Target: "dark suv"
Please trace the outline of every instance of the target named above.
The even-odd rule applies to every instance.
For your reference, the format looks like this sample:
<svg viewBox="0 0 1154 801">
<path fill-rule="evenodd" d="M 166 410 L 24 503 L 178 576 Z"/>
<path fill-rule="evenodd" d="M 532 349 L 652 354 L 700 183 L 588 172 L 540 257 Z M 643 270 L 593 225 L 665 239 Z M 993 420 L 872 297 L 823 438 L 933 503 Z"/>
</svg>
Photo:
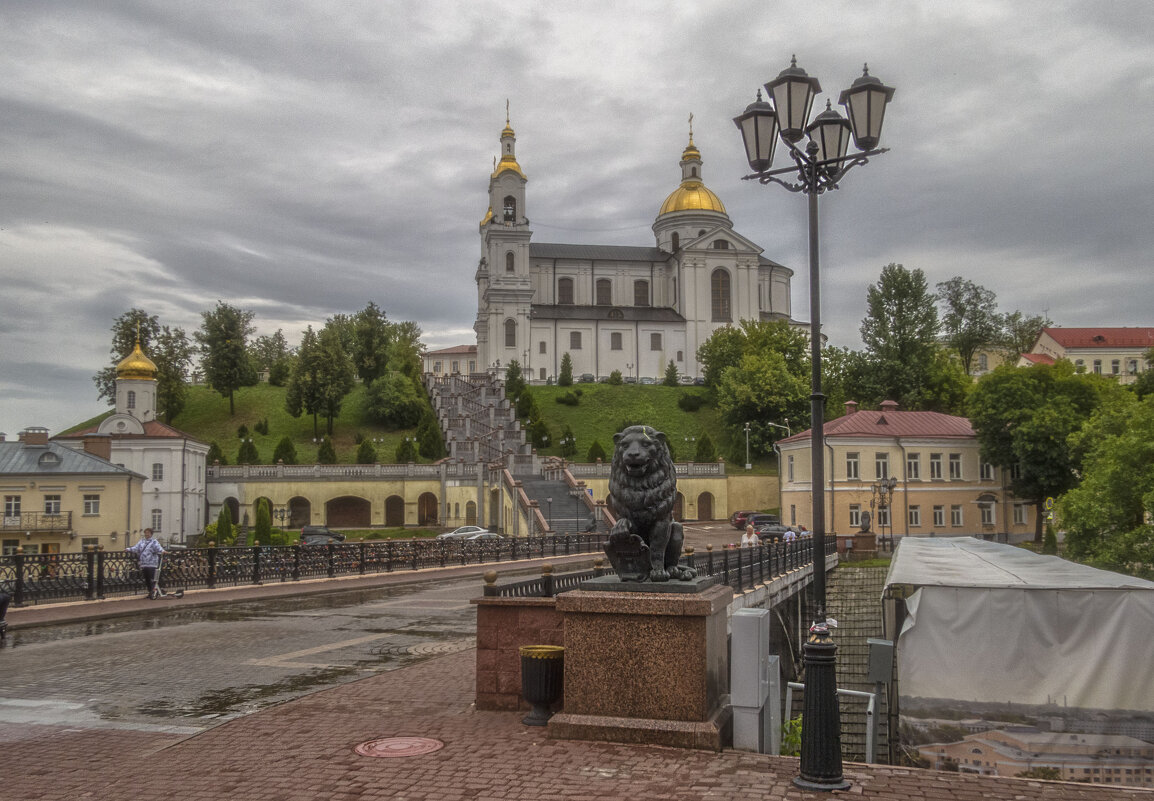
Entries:
<svg viewBox="0 0 1154 801">
<path fill-rule="evenodd" d="M 300 543 L 303 545 L 326 545 L 332 543 L 339 543 L 344 541 L 345 537 L 342 533 L 333 531 L 324 526 L 308 525 L 302 528 L 301 532 Z"/>
<path fill-rule="evenodd" d="M 744 521 L 746 525 L 753 525 L 755 529 L 770 525 L 781 525 L 780 516 L 766 513 L 749 514 Z"/>
</svg>

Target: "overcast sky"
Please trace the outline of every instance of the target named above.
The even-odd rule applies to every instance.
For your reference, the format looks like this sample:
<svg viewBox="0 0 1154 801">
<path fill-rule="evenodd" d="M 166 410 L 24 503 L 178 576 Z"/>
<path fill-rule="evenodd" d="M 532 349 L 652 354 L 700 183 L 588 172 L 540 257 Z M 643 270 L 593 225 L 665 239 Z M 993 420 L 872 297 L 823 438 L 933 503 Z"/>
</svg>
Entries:
<svg viewBox="0 0 1154 801">
<path fill-rule="evenodd" d="M 996 292 L 1002 311 L 1046 312 L 1058 325 L 1154 325 L 1150 255 L 1154 250 L 1154 3 L 1144 0 L 1103 3 L 969 0 L 963 3 L 829 2 L 806 5 L 765 2 L 398 3 L 381 0 L 251 0 L 247 2 L 7 0 L 0 22 L 0 432 L 47 425 L 54 433 L 103 411 L 90 376 L 107 363 L 112 319 L 136 305 L 191 334 L 219 298 L 254 311 L 259 334 L 282 328 L 294 346 L 304 326 L 376 301 L 393 320 L 416 320 L 430 348 L 473 342 L 480 223 L 487 207 L 487 184 L 509 100 L 519 162 L 528 176 L 527 212 L 536 242 L 653 245 L 652 222 L 663 199 L 677 186 L 691 112 L 706 184 L 722 198 L 737 231 L 764 246 L 766 256 L 794 268 L 793 314 L 808 321 L 806 204 L 802 195 L 740 181 L 747 170 L 733 119 L 796 53 L 799 65 L 823 83 L 816 111 L 859 76 L 862 66 L 897 90 L 882 135 L 891 152 L 854 171 L 821 202 L 823 316 L 831 342 L 857 348 L 866 289 L 890 261 L 923 269 L 931 285 L 960 274 Z"/>
</svg>

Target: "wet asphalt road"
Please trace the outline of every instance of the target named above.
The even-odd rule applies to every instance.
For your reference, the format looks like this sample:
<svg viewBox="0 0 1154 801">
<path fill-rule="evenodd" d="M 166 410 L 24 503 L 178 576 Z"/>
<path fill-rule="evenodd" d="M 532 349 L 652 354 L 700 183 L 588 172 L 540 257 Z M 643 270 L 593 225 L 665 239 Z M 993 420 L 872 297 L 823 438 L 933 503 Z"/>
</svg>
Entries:
<svg viewBox="0 0 1154 801">
<path fill-rule="evenodd" d="M 474 646 L 475 608 L 467 602 L 480 594 L 477 578 L 297 598 L 233 603 L 223 607 L 181 610 L 178 601 L 162 601 L 155 615 L 14 631 L 0 646 L 0 743 L 25 723 L 192 734 L 230 719 L 315 690 L 404 666 L 421 659 Z"/>
</svg>

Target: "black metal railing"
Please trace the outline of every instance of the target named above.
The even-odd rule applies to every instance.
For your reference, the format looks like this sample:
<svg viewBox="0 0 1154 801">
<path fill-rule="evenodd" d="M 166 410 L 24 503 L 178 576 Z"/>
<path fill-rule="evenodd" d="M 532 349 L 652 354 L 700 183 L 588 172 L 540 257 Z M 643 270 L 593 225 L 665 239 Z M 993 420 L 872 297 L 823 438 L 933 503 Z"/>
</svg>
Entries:
<svg viewBox="0 0 1154 801">
<path fill-rule="evenodd" d="M 719 576 L 724 584 L 740 592 L 768 582 L 813 562 L 814 552 L 813 539 L 807 537 L 789 542 L 762 543 L 757 546 L 741 548 L 726 548 L 715 552 L 711 547 L 701 554 L 688 550 L 680 562 L 696 569 L 699 576 Z M 483 595 L 490 597 L 551 597 L 560 592 L 577 587 L 581 582 L 603 575 L 613 574 L 613 568 L 598 567 L 593 570 L 559 575 L 548 573 L 533 579 L 500 585 L 486 583 Z M 826 542 L 826 555 L 836 553 L 836 540 L 830 537 Z"/>
<path fill-rule="evenodd" d="M 210 588 L 296 581 L 301 579 L 371 574 L 596 552 L 601 552 L 604 536 L 595 535 L 467 540 L 413 539 L 317 545 L 230 547 L 171 550 L 164 556 L 160 579 L 161 588 Z M 60 601 L 92 600 L 145 594 L 145 585 L 135 556 L 119 551 L 91 551 L 68 554 L 11 554 L 0 557 L 0 587 L 12 594 L 14 606 Z"/>
</svg>

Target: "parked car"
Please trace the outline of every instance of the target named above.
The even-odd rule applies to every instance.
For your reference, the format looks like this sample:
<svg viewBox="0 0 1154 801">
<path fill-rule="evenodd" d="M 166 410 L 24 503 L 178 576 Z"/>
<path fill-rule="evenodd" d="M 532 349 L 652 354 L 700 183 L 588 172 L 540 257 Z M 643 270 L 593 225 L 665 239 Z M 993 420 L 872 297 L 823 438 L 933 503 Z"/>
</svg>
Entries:
<svg viewBox="0 0 1154 801">
<path fill-rule="evenodd" d="M 692 377 L 687 375 L 680 375 L 678 379 L 679 385 L 685 386 L 689 386 L 694 384 L 696 380 Z"/>
<path fill-rule="evenodd" d="M 747 524 L 746 518 L 751 515 L 756 513 L 752 511 L 737 511 L 730 518 L 731 525 L 736 529 L 744 529 Z"/>
<path fill-rule="evenodd" d="M 772 523 L 759 526 L 755 526 L 755 533 L 763 540 L 784 540 L 786 532 L 790 531 L 789 527 L 783 525 L 779 523 Z"/>
<path fill-rule="evenodd" d="M 584 373 L 579 376 L 578 383 L 595 383 L 595 376 L 590 373 Z"/>
<path fill-rule="evenodd" d="M 745 520 L 746 525 L 752 524 L 757 529 L 763 526 L 776 524 L 780 526 L 781 522 L 779 515 L 764 513 L 750 514 Z"/>
<path fill-rule="evenodd" d="M 502 536 L 496 533 L 487 531 L 484 531 L 467 536 L 466 539 L 471 541 L 478 540 L 497 540 L 504 539 Z"/>
<path fill-rule="evenodd" d="M 639 380 L 635 377 L 631 376 L 627 376 L 622 379 L 624 384 L 637 384 Z"/>
<path fill-rule="evenodd" d="M 436 539 L 442 540 L 451 539 L 459 539 L 470 538 L 474 535 L 488 533 L 487 529 L 474 525 L 466 525 L 458 528 L 452 531 L 437 535 Z"/>
<path fill-rule="evenodd" d="M 704 386 L 706 382 L 703 377 L 697 377 L 693 379 L 693 384 L 697 386 Z"/>
<path fill-rule="evenodd" d="M 339 532 L 333 531 L 324 526 L 308 525 L 303 527 L 301 531 L 300 542 L 303 545 L 326 545 L 332 543 L 339 543 L 345 541 L 345 535 Z"/>
<path fill-rule="evenodd" d="M 654 385 L 658 382 L 652 377 L 643 377 L 639 379 L 639 383 L 643 385 Z"/>
</svg>

